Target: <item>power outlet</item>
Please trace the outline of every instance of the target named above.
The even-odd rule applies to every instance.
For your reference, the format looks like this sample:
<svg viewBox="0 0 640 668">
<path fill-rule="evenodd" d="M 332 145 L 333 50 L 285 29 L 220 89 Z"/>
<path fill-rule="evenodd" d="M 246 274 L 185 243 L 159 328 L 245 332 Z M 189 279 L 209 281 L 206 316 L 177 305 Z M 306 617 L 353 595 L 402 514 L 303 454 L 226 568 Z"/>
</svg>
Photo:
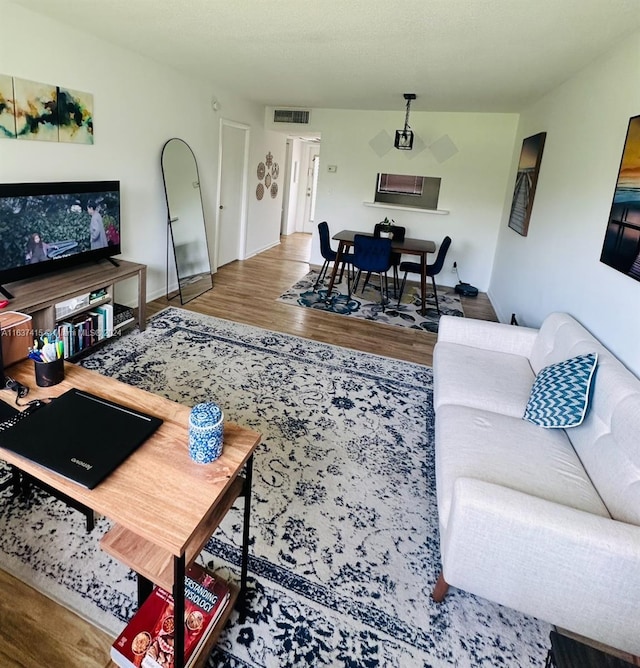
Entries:
<svg viewBox="0 0 640 668">
<path fill-rule="evenodd" d="M 453 273 L 457 273 L 457 262 L 454 261 L 452 265 L 451 272 Z"/>
</svg>

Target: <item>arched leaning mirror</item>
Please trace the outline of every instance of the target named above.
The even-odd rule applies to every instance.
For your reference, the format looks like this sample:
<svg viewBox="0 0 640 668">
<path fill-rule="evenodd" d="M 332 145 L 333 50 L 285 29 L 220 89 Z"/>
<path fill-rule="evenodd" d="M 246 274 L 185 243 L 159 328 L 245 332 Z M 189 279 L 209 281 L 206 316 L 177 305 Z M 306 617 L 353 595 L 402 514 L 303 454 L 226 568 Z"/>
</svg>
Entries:
<svg viewBox="0 0 640 668">
<path fill-rule="evenodd" d="M 194 155 L 188 144 L 181 139 L 172 138 L 163 147 L 161 160 L 168 214 L 168 241 L 173 251 L 180 300 L 183 305 L 213 287 L 197 163 Z M 169 295 L 169 266 L 167 266 L 167 297 L 172 298 L 175 294 Z"/>
</svg>

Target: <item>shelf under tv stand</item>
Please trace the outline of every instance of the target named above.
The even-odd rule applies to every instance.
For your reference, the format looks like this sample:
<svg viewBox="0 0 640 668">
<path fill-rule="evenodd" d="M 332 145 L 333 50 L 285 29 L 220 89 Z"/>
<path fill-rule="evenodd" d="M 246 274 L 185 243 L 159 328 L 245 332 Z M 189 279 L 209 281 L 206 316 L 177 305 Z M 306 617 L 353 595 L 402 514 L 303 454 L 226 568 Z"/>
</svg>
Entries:
<svg viewBox="0 0 640 668">
<path fill-rule="evenodd" d="M 8 309 L 32 315 L 34 332 L 51 331 L 61 319 L 56 317 L 55 307 L 57 303 L 103 288 L 107 288 L 108 297 L 102 301 L 113 302 L 113 289 L 115 284 L 128 279 L 138 277 L 138 301 L 134 320 L 142 332 L 146 326 L 146 265 L 118 259 L 118 267 L 104 260 L 95 263 L 85 264 L 9 284 L 5 287 L 13 296 Z M 86 310 L 90 310 L 95 304 L 91 304 Z"/>
</svg>

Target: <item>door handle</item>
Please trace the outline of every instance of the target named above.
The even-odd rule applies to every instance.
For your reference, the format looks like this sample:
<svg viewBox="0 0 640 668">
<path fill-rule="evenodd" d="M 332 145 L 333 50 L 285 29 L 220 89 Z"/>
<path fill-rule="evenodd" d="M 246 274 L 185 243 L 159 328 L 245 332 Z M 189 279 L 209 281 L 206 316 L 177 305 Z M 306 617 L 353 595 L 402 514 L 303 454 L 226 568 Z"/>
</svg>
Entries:
<svg viewBox="0 0 640 668">
<path fill-rule="evenodd" d="M 224 206 L 223 205 L 219 205 L 219 209 L 222 210 L 224 209 Z"/>
</svg>

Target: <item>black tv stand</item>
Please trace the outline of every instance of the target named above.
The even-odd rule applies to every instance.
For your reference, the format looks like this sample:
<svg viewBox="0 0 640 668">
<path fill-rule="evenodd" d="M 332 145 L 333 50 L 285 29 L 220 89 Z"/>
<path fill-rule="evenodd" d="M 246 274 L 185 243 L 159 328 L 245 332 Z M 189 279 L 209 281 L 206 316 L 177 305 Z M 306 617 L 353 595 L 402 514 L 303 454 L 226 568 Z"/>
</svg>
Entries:
<svg viewBox="0 0 640 668">
<path fill-rule="evenodd" d="M 0 293 L 4 295 L 7 299 L 13 299 L 14 297 L 8 290 L 1 285 L 0 286 Z"/>
<path fill-rule="evenodd" d="M 116 267 L 120 267 L 120 263 L 111 257 L 108 257 L 104 259 L 106 259 Z"/>
</svg>

